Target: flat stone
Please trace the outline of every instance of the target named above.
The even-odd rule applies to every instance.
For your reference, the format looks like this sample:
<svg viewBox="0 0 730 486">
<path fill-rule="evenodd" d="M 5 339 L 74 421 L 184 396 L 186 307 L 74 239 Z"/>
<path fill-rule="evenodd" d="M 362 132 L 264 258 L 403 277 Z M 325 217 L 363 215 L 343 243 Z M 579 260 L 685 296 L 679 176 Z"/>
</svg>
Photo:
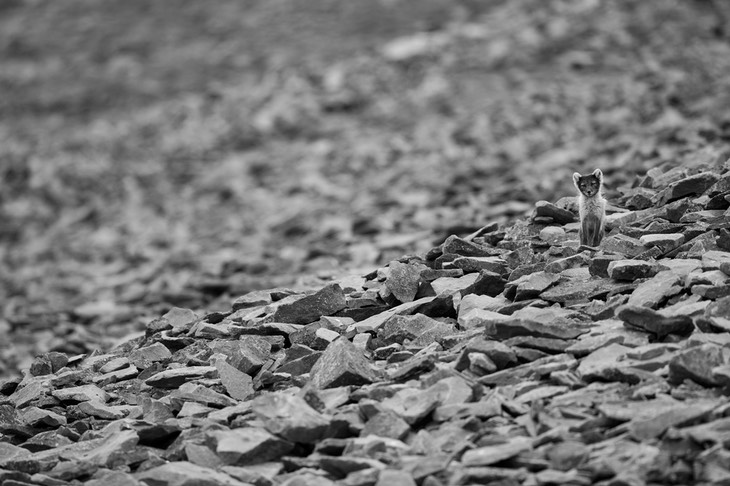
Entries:
<svg viewBox="0 0 730 486">
<path fill-rule="evenodd" d="M 174 389 L 189 381 L 195 380 L 207 377 L 215 376 L 217 372 L 216 368 L 212 366 L 187 366 L 189 367 L 176 368 L 165 370 L 150 377 L 145 380 L 145 384 L 158 388 Z"/>
<path fill-rule="evenodd" d="M 705 344 L 692 347 L 679 352 L 669 363 L 669 380 L 674 383 L 680 383 L 686 379 L 689 379 L 703 386 L 712 387 L 721 385 L 721 381 L 713 373 L 713 369 L 718 367 L 725 366 L 729 360 L 728 351 L 720 346 L 712 344 Z"/>
<path fill-rule="evenodd" d="M 169 396 L 170 400 L 174 402 L 176 400 L 183 402 L 195 402 L 212 407 L 221 408 L 235 405 L 237 401 L 221 393 L 215 391 L 199 383 L 192 383 L 188 382 L 183 384 L 175 390 Z"/>
<path fill-rule="evenodd" d="M 610 279 L 571 279 L 559 283 L 540 294 L 541 298 L 549 302 L 554 302 L 565 303 L 571 301 L 585 301 L 590 300 L 600 295 L 609 293 L 615 284 Z"/>
<path fill-rule="evenodd" d="M 264 427 L 270 432 L 292 442 L 312 444 L 321 440 L 327 432 L 331 422 L 331 418 L 314 410 L 302 398 L 284 393 L 268 393 L 259 396 L 252 402 L 252 411 L 263 423 Z"/>
<path fill-rule="evenodd" d="M 442 245 L 442 252 L 445 254 L 454 254 L 462 256 L 476 257 L 495 256 L 495 251 L 491 248 L 474 243 L 454 235 L 451 235 L 446 239 Z"/>
<path fill-rule="evenodd" d="M 425 333 L 436 336 L 452 334 L 455 330 L 454 325 L 449 325 L 431 318 L 422 314 L 416 314 L 411 316 L 404 316 L 396 315 L 391 317 L 378 331 L 377 335 L 381 346 L 394 343 L 403 344 L 405 340 L 412 341 Z"/>
<path fill-rule="evenodd" d="M 554 226 L 547 226 L 540 231 L 539 235 L 540 239 L 552 245 L 557 245 L 563 242 L 566 238 L 566 233 L 564 229 L 560 227 Z"/>
<path fill-rule="evenodd" d="M 547 201 L 542 200 L 535 203 L 535 211 L 534 215 L 540 217 L 550 217 L 554 222 L 562 225 L 570 223 L 577 220 L 576 215 L 570 211 L 561 208 L 554 204 Z"/>
<path fill-rule="evenodd" d="M 372 316 L 359 322 L 354 323 L 347 328 L 346 336 L 350 337 L 355 335 L 356 333 L 371 332 L 377 331 L 384 323 L 394 315 L 406 315 L 416 313 L 421 307 L 431 303 L 437 298 L 431 296 L 422 298 L 412 302 L 404 303 L 400 305 Z"/>
<path fill-rule="evenodd" d="M 108 401 L 110 397 L 108 393 L 95 385 L 83 385 L 81 386 L 59 389 L 52 391 L 52 395 L 59 400 L 67 402 L 75 402 L 75 403 L 92 400 L 104 403 Z"/>
<path fill-rule="evenodd" d="M 509 316 L 488 310 L 478 309 L 473 309 L 463 314 L 459 314 L 458 322 L 462 329 L 470 329 L 483 328 L 489 330 L 488 332 L 494 332 L 494 327 L 497 322 L 503 322 L 511 319 Z"/>
<path fill-rule="evenodd" d="M 691 195 L 701 195 L 709 188 L 718 181 L 719 176 L 711 172 L 702 172 L 672 183 L 654 197 L 657 206 L 662 206 L 672 201 Z"/>
<path fill-rule="evenodd" d="M 604 251 L 610 253 L 617 253 L 623 255 L 628 258 L 632 258 L 637 256 L 644 252 L 647 248 L 639 240 L 619 233 L 619 234 L 606 237 L 600 243 L 599 248 Z"/>
<path fill-rule="evenodd" d="M 509 366 L 517 363 L 517 357 L 513 349 L 502 343 L 479 336 L 472 339 L 466 344 L 455 364 L 455 369 L 459 371 L 463 370 L 467 368 L 470 360 L 469 355 L 475 353 L 485 354 L 495 365 L 497 369 L 503 369 Z"/>
<path fill-rule="evenodd" d="M 580 253 L 566 257 L 554 260 L 546 264 L 545 268 L 545 272 L 557 274 L 569 269 L 581 267 L 587 265 L 589 262 L 589 257 L 584 253 Z"/>
<path fill-rule="evenodd" d="M 616 280 L 634 281 L 641 278 L 653 277 L 659 272 L 661 267 L 655 263 L 638 260 L 618 260 L 610 262 L 607 271 L 609 277 Z"/>
<path fill-rule="evenodd" d="M 320 389 L 351 385 L 359 385 L 371 383 L 377 380 L 377 376 L 360 350 L 345 338 L 340 338 L 328 346 L 312 369 L 310 374 L 312 385 Z"/>
<path fill-rule="evenodd" d="M 666 233 L 664 234 L 649 234 L 641 236 L 639 239 L 641 243 L 648 247 L 658 247 L 664 254 L 682 245 L 685 241 L 685 236 L 681 233 Z"/>
<path fill-rule="evenodd" d="M 615 369 L 621 366 L 620 362 L 626 354 L 631 348 L 615 343 L 613 343 L 598 349 L 582 359 L 577 369 L 578 374 L 586 381 L 591 381 L 597 379 L 605 379 L 614 373 Z"/>
<path fill-rule="evenodd" d="M 487 446 L 469 450 L 462 455 L 461 462 L 464 466 L 488 466 L 511 458 L 521 453 L 532 449 L 532 439 L 525 437 L 514 437 L 501 444 Z"/>
<path fill-rule="evenodd" d="M 213 440 L 218 457 L 227 464 L 234 465 L 250 465 L 278 459 L 292 450 L 293 444 L 275 436 L 263 428 L 255 427 L 243 427 L 229 430 L 212 430 L 207 432 L 207 436 Z"/>
<path fill-rule="evenodd" d="M 370 418 L 361 432 L 361 436 L 365 437 L 371 435 L 382 437 L 388 437 L 396 439 L 402 439 L 407 436 L 411 429 L 407 422 L 396 413 L 390 410 L 384 410 Z"/>
<path fill-rule="evenodd" d="M 443 264 L 443 269 L 461 269 L 465 273 L 477 272 L 481 270 L 485 270 L 499 274 L 503 274 L 507 272 L 508 266 L 505 260 L 498 256 L 476 257 L 468 257 L 462 256 Z"/>
<path fill-rule="evenodd" d="M 516 286 L 515 296 L 514 299 L 518 301 L 537 298 L 543 292 L 555 284 L 560 280 L 560 275 L 555 273 L 550 273 L 543 271 L 521 277 L 510 284 Z"/>
<path fill-rule="evenodd" d="M 674 272 L 670 270 L 668 271 L 662 271 L 658 273 L 653 277 L 641 283 L 634 291 L 629 298 L 628 304 L 634 306 L 641 306 L 655 308 L 668 298 L 681 292 L 683 288 L 681 277 Z"/>
<path fill-rule="evenodd" d="M 132 407 L 123 405 L 119 406 L 109 406 L 96 400 L 90 400 L 79 403 L 77 407 L 78 411 L 89 417 L 93 417 L 105 420 L 117 420 L 126 417 L 131 411 Z"/>
<path fill-rule="evenodd" d="M 200 466 L 187 461 L 177 461 L 163 464 L 133 475 L 137 480 L 149 485 L 172 486 L 248 486 L 248 484 L 237 480 L 226 474 L 207 467 Z"/>
<path fill-rule="evenodd" d="M 589 274 L 594 277 L 609 278 L 608 267 L 613 261 L 623 260 L 625 259 L 623 255 L 612 255 L 599 253 L 592 257 L 589 264 Z"/>
<path fill-rule="evenodd" d="M 28 407 L 19 411 L 19 418 L 26 424 L 33 427 L 47 427 L 56 428 L 62 425 L 66 425 L 67 421 L 66 417 L 50 410 L 47 410 L 36 407 Z"/>
<path fill-rule="evenodd" d="M 704 311 L 704 315 L 701 319 L 701 321 L 705 322 L 717 330 L 722 330 L 730 333 L 730 297 L 725 297 L 719 299 L 716 301 L 709 304 Z"/>
<path fill-rule="evenodd" d="M 724 251 L 712 250 L 707 252 L 702 255 L 702 268 L 705 270 L 719 270 L 723 264 L 730 264 L 730 252 Z"/>
<path fill-rule="evenodd" d="M 691 317 L 684 315 L 670 316 L 664 315 L 647 307 L 629 304 L 617 308 L 617 317 L 623 321 L 626 325 L 635 328 L 641 329 L 654 334 L 661 338 L 669 334 L 676 334 L 685 335 L 691 333 L 694 329 L 693 321 Z"/>
<path fill-rule="evenodd" d="M 271 321 L 276 322 L 299 324 L 307 324 L 318 320 L 323 316 L 333 315 L 346 307 L 346 301 L 344 293 L 341 287 L 335 283 L 326 286 L 313 294 L 300 297 L 298 296 L 293 297 L 291 301 L 277 305 L 276 308 L 270 318 Z"/>
<path fill-rule="evenodd" d="M 705 401 L 694 401 L 689 404 L 678 404 L 671 408 L 662 411 L 649 418 L 642 417 L 634 419 L 630 422 L 629 427 L 630 434 L 636 439 L 641 441 L 653 439 L 660 436 L 671 427 L 679 427 L 696 421 L 707 415 L 722 403 L 718 400 L 709 400 Z"/>
<path fill-rule="evenodd" d="M 248 400 L 254 393 L 253 380 L 251 376 L 239 370 L 222 359 L 218 359 L 215 365 L 222 383 L 230 397 L 239 400 Z"/>
<path fill-rule="evenodd" d="M 574 325 L 570 326 L 565 324 L 545 324 L 530 320 L 513 319 L 493 323 L 493 328 L 487 328 L 486 332 L 489 337 L 500 341 L 517 336 L 526 336 L 543 337 L 557 339 L 573 339 L 587 332 L 587 329 Z"/>
</svg>

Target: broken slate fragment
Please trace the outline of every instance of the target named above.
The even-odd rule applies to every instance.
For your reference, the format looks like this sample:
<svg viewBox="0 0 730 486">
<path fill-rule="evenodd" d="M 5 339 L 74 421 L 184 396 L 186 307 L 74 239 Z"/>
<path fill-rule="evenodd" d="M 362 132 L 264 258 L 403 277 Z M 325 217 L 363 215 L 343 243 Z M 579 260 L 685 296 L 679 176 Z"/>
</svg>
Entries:
<svg viewBox="0 0 730 486">
<path fill-rule="evenodd" d="M 212 366 L 187 366 L 189 367 L 176 368 L 165 370 L 150 377 L 145 380 L 146 384 L 154 387 L 172 389 L 177 388 L 184 383 L 206 377 L 215 376 L 217 372 L 216 368 Z"/>
<path fill-rule="evenodd" d="M 720 346 L 713 344 L 704 344 L 692 347 L 679 352 L 669 363 L 669 380 L 673 383 L 680 383 L 686 379 L 689 379 L 701 385 L 709 387 L 714 387 L 723 384 L 713 373 L 713 368 L 726 365 L 730 359 L 730 351 Z"/>
<path fill-rule="evenodd" d="M 377 375 L 371 368 L 369 363 L 360 350 L 345 338 L 339 338 L 329 345 L 312 368 L 310 375 L 312 385 L 320 389 L 351 385 L 359 385 L 371 383 L 377 380 Z"/>
<path fill-rule="evenodd" d="M 272 433 L 290 441 L 295 442 L 312 444 L 321 440 L 325 435 L 330 425 L 330 418 L 315 411 L 302 398 L 284 393 L 267 393 L 256 398 L 252 404 L 252 410 L 257 417 L 262 420 L 265 428 Z"/>
<path fill-rule="evenodd" d="M 535 210 L 534 215 L 541 217 L 549 217 L 556 223 L 563 225 L 573 222 L 577 219 L 575 214 L 570 211 L 561 208 L 547 201 L 542 200 L 537 202 L 535 205 Z"/>
<path fill-rule="evenodd" d="M 213 441 L 217 455 L 227 464 L 241 466 L 255 464 L 277 459 L 291 450 L 294 446 L 289 442 L 278 438 L 263 428 L 255 427 L 243 427 L 227 430 L 212 430 L 206 433 Z"/>
<path fill-rule="evenodd" d="M 277 306 L 270 319 L 273 322 L 279 322 L 297 324 L 308 324 L 318 320 L 323 316 L 332 315 L 345 308 L 346 304 L 345 296 L 341 287 L 337 284 L 330 284 L 313 294 L 297 298 L 294 300 Z"/>
<path fill-rule="evenodd" d="M 104 403 L 110 399 L 109 394 L 95 385 L 83 385 L 81 386 L 59 389 L 52 391 L 52 395 L 59 400 L 66 402 L 72 402 L 76 403 L 93 400 Z"/>
<path fill-rule="evenodd" d="M 641 278 L 653 277 L 660 271 L 660 267 L 656 263 L 640 260 L 617 260 L 609 263 L 607 270 L 608 276 L 615 280 L 634 281 Z"/>
<path fill-rule="evenodd" d="M 253 380 L 251 376 L 239 370 L 222 359 L 218 359 L 215 364 L 219 377 L 229 396 L 237 400 L 246 400 L 254 394 Z"/>
<path fill-rule="evenodd" d="M 627 327 L 644 330 L 662 338 L 669 334 L 687 335 L 694 330 L 694 325 L 691 317 L 685 315 L 667 316 L 647 307 L 635 305 L 627 304 L 617 308 L 617 317 L 623 321 Z"/>
<path fill-rule="evenodd" d="M 719 176 L 711 172 L 702 172 L 672 183 L 652 198 L 657 206 L 663 206 L 672 201 L 691 195 L 701 195 L 709 188 L 718 181 Z"/>
<path fill-rule="evenodd" d="M 465 466 L 489 466 L 513 457 L 521 453 L 532 449 L 532 439 L 525 437 L 514 437 L 503 443 L 481 447 L 467 451 L 462 455 L 461 463 Z"/>
<path fill-rule="evenodd" d="M 681 277 L 672 271 L 668 270 L 659 272 L 653 277 L 641 283 L 633 292 L 629 298 L 628 304 L 636 306 L 642 306 L 655 308 L 666 299 L 682 291 L 682 281 Z"/>
<path fill-rule="evenodd" d="M 418 291 L 421 278 L 421 272 L 428 267 L 421 264 L 412 263 L 406 264 L 396 261 L 392 261 L 385 270 L 386 277 L 385 282 L 385 287 L 389 293 L 393 295 L 399 303 L 410 302 L 414 300 Z M 384 296 L 384 300 L 388 301 Z"/>
<path fill-rule="evenodd" d="M 144 471 L 140 473 L 135 474 L 136 479 L 147 485 L 182 486 L 247 486 L 249 483 L 244 483 L 233 478 L 226 474 L 207 467 L 200 466 L 187 461 L 178 461 L 163 464 Z M 106 483 L 107 485 L 114 486 L 113 483 Z M 127 486 L 128 482 L 123 485 Z"/>
</svg>

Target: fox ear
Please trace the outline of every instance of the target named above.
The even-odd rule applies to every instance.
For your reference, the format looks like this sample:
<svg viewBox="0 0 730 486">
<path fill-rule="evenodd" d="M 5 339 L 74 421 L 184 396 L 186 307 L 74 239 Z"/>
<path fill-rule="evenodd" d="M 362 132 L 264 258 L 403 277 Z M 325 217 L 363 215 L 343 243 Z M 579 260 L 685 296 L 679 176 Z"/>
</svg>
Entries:
<svg viewBox="0 0 730 486">
<path fill-rule="evenodd" d="M 602 171 L 599 169 L 595 169 L 593 173 L 591 174 L 594 176 L 600 181 L 602 182 L 603 176 Z"/>
<path fill-rule="evenodd" d="M 575 186 L 578 187 L 579 182 L 581 177 L 581 174 L 577 172 L 575 172 L 574 174 L 573 172 L 572 178 Z"/>
</svg>

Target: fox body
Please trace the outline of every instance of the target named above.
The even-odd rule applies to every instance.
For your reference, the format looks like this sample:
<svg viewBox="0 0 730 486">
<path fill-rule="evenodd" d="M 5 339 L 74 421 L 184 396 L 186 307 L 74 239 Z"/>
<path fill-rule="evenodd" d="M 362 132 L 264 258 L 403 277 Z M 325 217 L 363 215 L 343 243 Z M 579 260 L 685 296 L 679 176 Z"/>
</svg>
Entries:
<svg viewBox="0 0 730 486">
<path fill-rule="evenodd" d="M 606 201 L 602 195 L 603 175 L 601 169 L 597 169 L 590 174 L 586 175 L 582 175 L 577 172 L 573 174 L 573 181 L 575 186 L 578 191 L 578 201 L 580 221 L 580 228 L 579 232 L 581 245 L 594 247 L 599 245 L 604 235 L 605 221 L 605 211 Z"/>
</svg>

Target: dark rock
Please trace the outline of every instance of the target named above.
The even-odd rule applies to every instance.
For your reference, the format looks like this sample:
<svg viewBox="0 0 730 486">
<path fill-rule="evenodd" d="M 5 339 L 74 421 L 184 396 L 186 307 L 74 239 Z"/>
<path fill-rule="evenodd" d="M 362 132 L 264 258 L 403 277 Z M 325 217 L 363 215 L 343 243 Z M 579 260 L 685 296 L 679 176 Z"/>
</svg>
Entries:
<svg viewBox="0 0 730 486">
<path fill-rule="evenodd" d="M 562 225 L 570 223 L 577 219 L 575 214 L 567 210 L 561 208 L 547 201 L 538 201 L 535 205 L 535 216 L 547 217 L 551 218 L 554 222 Z"/>
<path fill-rule="evenodd" d="M 289 301 L 283 300 L 281 304 L 277 306 L 270 319 L 274 322 L 279 322 L 297 324 L 307 324 L 318 320 L 320 317 L 332 315 L 345 308 L 346 304 L 345 296 L 341 287 L 335 283 L 326 286 L 320 290 L 313 294 L 300 297 L 290 297 L 294 300 Z"/>
<path fill-rule="evenodd" d="M 712 344 L 703 344 L 703 345 L 692 347 L 678 353 L 669 363 L 669 378 L 671 382 L 679 384 L 687 378 L 701 385 L 711 387 L 719 386 L 723 383 L 713 372 L 713 368 L 721 367 L 727 364 L 729 360 L 728 352 L 725 348 Z"/>
<path fill-rule="evenodd" d="M 207 467 L 200 466 L 187 461 L 179 461 L 166 463 L 136 474 L 135 478 L 145 484 L 153 485 L 176 486 L 246 486 L 246 484 L 233 478 L 226 474 Z"/>
<path fill-rule="evenodd" d="M 272 393 L 259 396 L 252 402 L 252 411 L 263 423 L 265 428 L 270 432 L 292 442 L 309 443 L 316 443 L 324 437 L 330 425 L 330 418 L 315 411 L 301 398 L 291 395 L 280 393 Z"/>
<path fill-rule="evenodd" d="M 646 278 L 655 276 L 660 270 L 660 266 L 655 263 L 637 260 L 617 260 L 609 263 L 608 270 L 608 276 L 613 279 L 618 280 L 634 281 L 641 278 Z"/>
<path fill-rule="evenodd" d="M 691 195 L 701 195 L 709 188 L 718 181 L 719 177 L 713 173 L 709 172 L 703 172 L 672 183 L 665 189 L 659 192 L 654 198 L 656 206 L 662 206 L 672 201 Z"/>
<path fill-rule="evenodd" d="M 494 256 L 499 253 L 486 246 L 479 245 L 454 235 L 450 235 L 442 245 L 442 254 L 452 254 L 470 257 L 481 257 Z"/>
</svg>

